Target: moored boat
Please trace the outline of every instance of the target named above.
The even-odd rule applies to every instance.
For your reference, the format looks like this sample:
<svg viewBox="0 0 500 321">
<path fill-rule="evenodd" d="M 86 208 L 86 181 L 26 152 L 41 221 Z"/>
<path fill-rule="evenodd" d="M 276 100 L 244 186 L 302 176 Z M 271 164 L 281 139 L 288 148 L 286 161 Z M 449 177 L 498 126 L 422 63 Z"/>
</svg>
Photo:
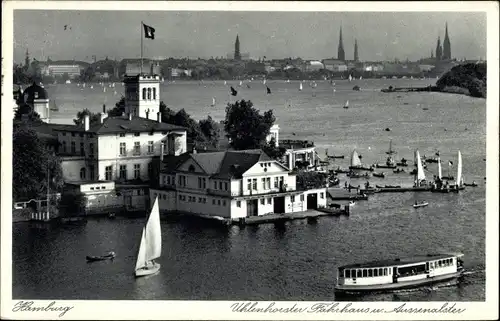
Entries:
<svg viewBox="0 0 500 321">
<path fill-rule="evenodd" d="M 116 255 L 115 252 L 111 251 L 104 255 L 100 256 L 86 256 L 86 258 L 87 262 L 91 262 L 107 260 L 114 259 Z"/>
<path fill-rule="evenodd" d="M 397 168 L 399 169 L 393 170 L 393 173 L 397 173 L 395 174 L 399 173 L 403 173 L 407 172 L 403 169 Z"/>
<path fill-rule="evenodd" d="M 472 183 L 464 183 L 464 186 L 472 187 L 476 187 L 479 185 L 473 181 Z"/>
<path fill-rule="evenodd" d="M 421 202 L 415 202 L 415 204 L 413 204 L 413 207 L 416 208 L 428 206 L 429 203 L 425 201 Z"/>
<path fill-rule="evenodd" d="M 377 173 L 379 172 L 374 172 L 372 175 L 375 177 L 383 178 L 385 177 L 385 173 L 383 172 Z"/>
<path fill-rule="evenodd" d="M 406 258 L 398 258 L 391 260 L 383 260 L 342 266 L 337 269 L 337 277 L 335 291 L 342 293 L 354 293 L 387 291 L 391 291 L 409 288 L 413 288 L 454 279 L 460 277 L 464 271 L 463 267 L 462 254 L 429 254 L 425 256 L 418 256 Z"/>
</svg>

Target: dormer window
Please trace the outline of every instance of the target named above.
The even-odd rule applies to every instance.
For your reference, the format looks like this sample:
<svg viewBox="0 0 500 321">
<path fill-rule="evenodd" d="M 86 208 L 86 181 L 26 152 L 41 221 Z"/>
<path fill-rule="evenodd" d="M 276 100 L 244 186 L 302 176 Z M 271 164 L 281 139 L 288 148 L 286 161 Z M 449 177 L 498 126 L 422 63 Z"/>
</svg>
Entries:
<svg viewBox="0 0 500 321">
<path fill-rule="evenodd" d="M 194 172 L 195 170 L 195 169 L 194 165 L 191 164 L 188 169 L 189 172 Z"/>
<path fill-rule="evenodd" d="M 38 96 L 38 92 L 35 92 L 34 94 L 34 98 L 37 99 L 38 99 L 39 95 Z"/>
</svg>

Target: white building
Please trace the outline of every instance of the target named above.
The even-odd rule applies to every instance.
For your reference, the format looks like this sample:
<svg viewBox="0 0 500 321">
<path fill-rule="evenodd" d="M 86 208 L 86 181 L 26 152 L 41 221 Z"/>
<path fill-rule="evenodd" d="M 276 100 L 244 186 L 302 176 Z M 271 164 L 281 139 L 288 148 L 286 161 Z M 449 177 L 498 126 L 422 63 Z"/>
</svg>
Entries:
<svg viewBox="0 0 500 321">
<path fill-rule="evenodd" d="M 246 150 L 203 153 L 184 154 L 177 157 L 173 156 L 164 157 L 164 165 L 160 174 L 158 187 L 150 189 L 151 200 L 158 197 L 161 212 L 173 212 L 188 213 L 221 217 L 235 219 L 272 213 L 286 213 L 303 211 L 326 206 L 326 188 L 304 191 L 296 189 L 296 175 L 277 161 L 272 159 L 260 150 Z"/>
<path fill-rule="evenodd" d="M 41 73 L 48 76 L 48 75 L 56 77 L 60 77 L 66 74 L 67 74 L 69 78 L 73 79 L 79 77 L 81 73 L 81 72 L 84 68 L 83 66 L 76 64 L 48 64 L 43 66 L 42 65 Z"/>
<path fill-rule="evenodd" d="M 324 68 L 327 70 L 335 72 L 340 72 L 347 71 L 348 68 L 345 62 L 340 60 L 334 59 L 325 59 L 323 60 Z"/>
<path fill-rule="evenodd" d="M 308 61 L 306 65 L 306 71 L 317 71 L 323 69 L 325 69 L 325 65 L 322 62 L 318 61 Z"/>
</svg>

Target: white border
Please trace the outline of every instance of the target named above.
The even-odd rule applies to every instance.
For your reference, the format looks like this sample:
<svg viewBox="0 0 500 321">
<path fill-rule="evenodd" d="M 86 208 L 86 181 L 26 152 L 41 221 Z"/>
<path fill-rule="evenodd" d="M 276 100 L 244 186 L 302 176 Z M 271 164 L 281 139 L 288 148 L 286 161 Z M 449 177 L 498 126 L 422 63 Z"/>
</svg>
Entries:
<svg viewBox="0 0 500 321">
<path fill-rule="evenodd" d="M 292 320 L 317 319 L 372 320 L 376 319 L 395 320 L 419 320 L 424 319 L 453 320 L 498 319 L 498 198 L 499 184 L 498 180 L 499 132 L 498 124 L 499 114 L 498 80 L 499 70 L 499 49 L 498 45 L 499 25 L 499 8 L 497 2 L 320 2 L 222 2 L 139 2 L 95 1 L 2 1 L 2 73 L 3 77 L 2 92 L 1 148 L 2 152 L 1 173 L 2 186 L 1 191 L 1 306 L 0 314 L 2 318 L 17 319 L 49 319 L 58 318 L 58 313 L 50 312 L 11 312 L 16 301 L 12 301 L 11 277 L 12 269 L 12 170 L 12 109 L 8 107 L 12 104 L 13 20 L 13 9 L 72 10 L 140 10 L 161 11 L 165 10 L 222 11 L 392 11 L 450 11 L 487 12 L 487 64 L 488 79 L 487 118 L 487 157 L 486 172 L 488 177 L 486 195 L 487 202 L 486 231 L 486 302 L 457 302 L 456 308 L 465 308 L 466 312 L 459 314 L 380 314 L 346 313 L 340 314 L 246 313 L 232 313 L 230 307 L 233 302 L 225 301 L 56 301 L 57 306 L 65 305 L 74 306 L 72 310 L 64 315 L 61 319 L 121 319 L 125 320 L 140 319 L 232 319 L 259 320 L 263 319 L 278 320 L 288 319 Z M 350 307 L 361 308 L 380 308 L 391 309 L 402 304 L 402 302 L 356 302 Z M 440 308 L 444 302 L 407 302 L 407 307 Z M 298 307 L 309 306 L 316 302 L 303 302 L 277 302 L 275 307 L 291 307 L 296 303 Z M 35 301 L 37 306 L 47 306 L 51 301 Z M 260 302 L 259 307 L 265 307 L 268 303 Z"/>
</svg>

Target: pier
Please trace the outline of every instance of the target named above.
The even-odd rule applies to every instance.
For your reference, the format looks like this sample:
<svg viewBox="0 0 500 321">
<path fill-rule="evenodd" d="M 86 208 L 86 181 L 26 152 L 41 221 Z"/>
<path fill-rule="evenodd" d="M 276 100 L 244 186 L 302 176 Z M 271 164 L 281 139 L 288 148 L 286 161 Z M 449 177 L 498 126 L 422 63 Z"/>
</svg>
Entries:
<svg viewBox="0 0 500 321">
<path fill-rule="evenodd" d="M 319 208 L 316 210 L 311 210 L 300 212 L 291 213 L 275 214 L 269 214 L 260 216 L 256 216 L 248 217 L 236 220 L 231 220 L 233 225 L 238 225 L 242 226 L 247 225 L 254 225 L 270 223 L 283 223 L 287 221 L 302 219 L 315 219 L 319 217 L 328 216 L 332 216 L 349 215 L 349 208 L 347 205 L 344 209 L 336 208 Z"/>
<path fill-rule="evenodd" d="M 400 92 L 430 92 L 439 91 L 437 87 L 436 86 L 418 87 L 394 87 L 390 86 L 389 88 L 383 89 L 380 91 L 385 93 Z"/>
</svg>

